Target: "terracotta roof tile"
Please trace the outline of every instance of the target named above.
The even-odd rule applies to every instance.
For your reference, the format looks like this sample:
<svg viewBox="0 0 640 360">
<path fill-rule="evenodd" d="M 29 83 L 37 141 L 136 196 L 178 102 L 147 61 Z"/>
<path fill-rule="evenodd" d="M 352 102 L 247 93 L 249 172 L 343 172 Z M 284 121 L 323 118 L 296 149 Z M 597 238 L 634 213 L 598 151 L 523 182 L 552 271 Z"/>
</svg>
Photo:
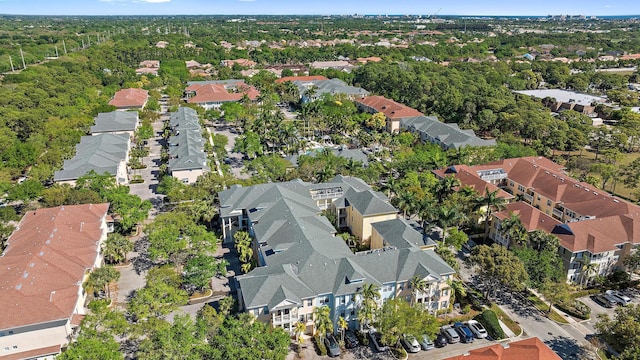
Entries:
<svg viewBox="0 0 640 360">
<path fill-rule="evenodd" d="M 501 220 L 508 218 L 512 213 L 518 215 L 525 228 L 530 232 L 536 230 L 541 230 L 551 233 L 556 226 L 562 224 L 561 222 L 550 216 L 549 216 L 525 202 L 514 202 L 507 205 L 503 211 L 494 213 L 495 217 Z"/>
<path fill-rule="evenodd" d="M 123 89 L 115 93 L 113 99 L 109 103 L 109 105 L 112 105 L 118 108 L 143 107 L 146 103 L 148 98 L 148 91 L 143 89 L 131 88 Z"/>
<path fill-rule="evenodd" d="M 356 101 L 364 106 L 374 109 L 375 111 L 384 113 L 387 118 L 392 119 L 396 119 L 419 116 L 423 114 L 417 110 L 382 96 L 369 96 Z"/>
<path fill-rule="evenodd" d="M 506 347 L 500 344 L 497 344 L 469 351 L 469 353 L 448 358 L 444 360 L 561 360 L 560 356 L 555 353 L 537 337 L 512 342 Z"/>
<path fill-rule="evenodd" d="M 188 101 L 190 103 L 227 102 L 232 101 L 240 101 L 245 93 L 251 100 L 255 100 L 259 97 L 260 93 L 256 88 L 241 81 L 233 84 L 214 83 L 192 84 L 186 88 L 186 92 L 195 92 L 195 96 L 191 97 Z"/>
<path fill-rule="evenodd" d="M 315 75 L 311 76 L 293 76 L 285 77 L 275 80 L 275 83 L 281 83 L 289 81 L 291 82 L 296 81 L 310 81 L 325 80 L 329 80 L 327 77 L 319 75 Z"/>
<path fill-rule="evenodd" d="M 45 356 L 50 355 L 59 354 L 61 350 L 61 345 L 56 345 L 32 350 L 22 352 L 4 356 L 0 356 L 0 360 L 18 360 L 36 358 Z"/>
<path fill-rule="evenodd" d="M 20 222 L 17 228 L 8 240 L 4 255 L 0 260 L 0 308 L 5 309 L 4 315 L 0 317 L 0 329 L 9 328 L 71 317 L 78 299 L 78 292 L 87 269 L 92 269 L 96 260 L 99 242 L 103 233 L 103 221 L 110 204 L 88 204 L 41 209 L 27 212 Z"/>
</svg>

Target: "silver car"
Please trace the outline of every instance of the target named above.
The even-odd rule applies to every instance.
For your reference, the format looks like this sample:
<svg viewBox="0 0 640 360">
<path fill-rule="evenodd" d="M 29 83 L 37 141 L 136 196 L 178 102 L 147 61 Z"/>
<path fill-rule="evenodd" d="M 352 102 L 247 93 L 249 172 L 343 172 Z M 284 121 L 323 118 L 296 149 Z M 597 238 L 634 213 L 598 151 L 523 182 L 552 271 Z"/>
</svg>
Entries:
<svg viewBox="0 0 640 360">
<path fill-rule="evenodd" d="M 488 334 L 486 330 L 482 324 L 477 321 L 473 320 L 469 320 L 467 323 L 468 328 L 469 328 L 476 338 L 480 339 L 485 338 L 489 335 Z"/>
<path fill-rule="evenodd" d="M 606 293 L 607 294 L 611 297 L 620 305 L 624 306 L 628 305 L 631 301 L 631 299 L 627 296 L 617 291 L 613 290 L 607 290 Z"/>
<path fill-rule="evenodd" d="M 406 334 L 402 336 L 401 342 L 402 344 L 409 353 L 416 353 L 420 351 L 421 350 L 421 346 L 418 342 L 414 335 Z"/>
</svg>

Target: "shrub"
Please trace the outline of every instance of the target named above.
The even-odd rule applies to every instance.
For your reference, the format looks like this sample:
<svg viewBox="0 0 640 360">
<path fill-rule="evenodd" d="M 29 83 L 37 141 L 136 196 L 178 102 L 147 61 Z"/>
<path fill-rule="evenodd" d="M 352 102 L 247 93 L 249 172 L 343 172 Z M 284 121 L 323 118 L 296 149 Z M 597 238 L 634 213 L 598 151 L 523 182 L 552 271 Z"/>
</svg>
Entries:
<svg viewBox="0 0 640 360">
<path fill-rule="evenodd" d="M 591 309 L 587 305 L 580 301 L 575 300 L 571 302 L 555 304 L 556 307 L 560 310 L 571 316 L 584 320 L 590 319 L 590 315 Z"/>
<path fill-rule="evenodd" d="M 468 304 L 464 306 L 461 311 L 462 314 L 468 314 L 471 310 L 471 306 Z"/>
<path fill-rule="evenodd" d="M 481 323 L 486 329 L 489 335 L 492 339 L 496 340 L 503 339 L 505 335 L 500 325 L 497 317 L 494 311 L 490 310 L 486 310 L 479 315 L 475 317 L 475 320 Z"/>
<path fill-rule="evenodd" d="M 356 336 L 360 344 L 367 346 L 369 345 L 369 337 L 368 337 L 366 332 L 358 331 L 356 331 Z"/>
<path fill-rule="evenodd" d="M 599 289 L 588 289 L 586 290 L 577 291 L 571 295 L 574 299 L 591 295 L 600 293 L 602 291 Z"/>
<path fill-rule="evenodd" d="M 326 356 L 327 354 L 327 350 L 325 346 L 323 341 L 321 341 L 320 337 L 316 333 L 313 338 L 316 345 L 317 353 L 321 356 Z"/>
</svg>

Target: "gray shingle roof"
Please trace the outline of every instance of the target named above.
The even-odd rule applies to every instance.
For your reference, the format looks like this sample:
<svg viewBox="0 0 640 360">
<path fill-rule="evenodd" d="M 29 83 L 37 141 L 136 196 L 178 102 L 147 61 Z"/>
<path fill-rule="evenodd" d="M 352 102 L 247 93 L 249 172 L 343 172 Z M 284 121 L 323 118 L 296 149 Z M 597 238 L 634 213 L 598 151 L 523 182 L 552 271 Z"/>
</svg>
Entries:
<svg viewBox="0 0 640 360">
<path fill-rule="evenodd" d="M 412 247 L 431 246 L 435 246 L 436 244 L 432 239 L 413 228 L 405 219 L 393 219 L 372 224 L 373 228 L 383 237 L 387 246 L 393 246 L 399 249 Z"/>
<path fill-rule="evenodd" d="M 107 173 L 116 176 L 119 164 L 126 159 L 129 147 L 129 134 L 114 134 L 106 133 L 93 136 L 83 136 L 79 144 L 76 145 L 76 154 L 72 159 L 64 161 L 63 169 L 54 173 L 54 181 L 63 181 L 74 180 L 93 170 L 100 174 Z"/>
<path fill-rule="evenodd" d="M 369 95 L 368 91 L 362 88 L 349 85 L 340 79 L 334 78 L 335 79 L 323 80 L 294 80 L 292 83 L 297 86 L 300 94 L 305 95 L 308 89 L 314 86 L 316 94 L 313 98 L 318 98 L 324 94 L 330 94 L 334 95 L 339 94 L 343 94 L 351 96 L 361 96 L 363 97 Z"/>
<path fill-rule="evenodd" d="M 402 128 L 414 132 L 418 133 L 423 141 L 428 141 L 438 143 L 446 149 L 458 149 L 462 147 L 469 146 L 479 147 L 486 146 L 496 146 L 495 140 L 485 140 L 477 137 L 472 130 L 464 130 L 459 128 L 457 124 L 451 123 L 444 123 L 440 121 L 435 117 L 431 116 L 417 116 L 415 117 L 401 119 L 400 123 Z"/>
<path fill-rule="evenodd" d="M 346 192 L 344 196 L 348 204 L 354 207 L 362 216 L 369 216 L 383 214 L 396 213 L 399 211 L 389 203 L 385 196 L 380 193 L 369 191 L 356 191 L 351 189 Z"/>
<path fill-rule="evenodd" d="M 337 149 L 331 149 L 331 153 L 336 156 L 361 162 L 364 166 L 368 166 L 368 158 L 365 153 L 358 149 L 353 149 L 339 148 Z M 301 155 L 290 155 L 285 157 L 294 167 L 298 167 L 298 162 Z M 312 151 L 304 155 L 311 156 L 315 156 L 319 153 L 315 151 Z"/>
<path fill-rule="evenodd" d="M 139 120 L 137 111 L 113 111 L 115 112 L 103 113 L 99 113 L 95 120 L 95 125 L 91 126 L 90 132 L 92 134 L 109 132 L 132 131 L 136 129 Z"/>
<path fill-rule="evenodd" d="M 338 176 L 329 183 L 312 184 L 297 180 L 275 184 L 261 184 L 245 188 L 236 185 L 219 193 L 222 218 L 245 212 L 253 226 L 254 233 L 259 245 L 259 255 L 265 265 L 237 278 L 241 288 L 244 304 L 247 308 L 273 307 L 286 301 L 299 303 L 305 299 L 324 294 L 345 295 L 356 293 L 363 283 L 381 284 L 393 281 L 406 281 L 415 275 L 439 279 L 441 275 L 452 274 L 453 270 L 433 252 L 423 251 L 416 247 L 407 247 L 403 249 L 390 248 L 366 253 L 353 254 L 342 239 L 335 235 L 335 230 L 311 198 L 311 191 L 328 188 L 343 187 L 346 193 L 358 199 L 362 198 L 365 209 L 376 209 L 378 203 L 386 200 L 358 178 Z M 411 238 L 413 230 L 393 227 L 401 235 Z M 370 198 L 357 192 L 371 193 Z"/>
<path fill-rule="evenodd" d="M 184 107 L 180 107 L 177 112 L 171 113 L 169 123 L 174 129 L 177 135 L 173 136 L 169 138 L 169 153 L 171 157 L 168 162 L 168 168 L 170 171 L 191 170 L 200 169 L 209 170 L 207 163 L 207 156 L 204 150 L 204 146 L 205 140 L 202 135 L 196 111 L 190 108 Z"/>
</svg>

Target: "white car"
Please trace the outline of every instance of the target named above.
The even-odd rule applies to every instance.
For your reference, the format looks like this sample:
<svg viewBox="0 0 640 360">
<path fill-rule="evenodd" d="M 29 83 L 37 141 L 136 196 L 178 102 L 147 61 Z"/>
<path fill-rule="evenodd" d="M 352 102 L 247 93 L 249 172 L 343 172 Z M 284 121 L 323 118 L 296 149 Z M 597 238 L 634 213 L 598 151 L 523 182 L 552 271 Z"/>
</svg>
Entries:
<svg viewBox="0 0 640 360">
<path fill-rule="evenodd" d="M 489 335 L 488 334 L 485 328 L 477 321 L 473 320 L 469 320 L 467 323 L 468 328 L 469 328 L 476 338 L 480 339 L 485 338 Z"/>
<path fill-rule="evenodd" d="M 627 296 L 617 291 L 613 290 L 608 290 L 607 289 L 606 294 L 610 295 L 618 304 L 624 306 L 628 305 L 631 301 L 631 299 Z"/>
</svg>

